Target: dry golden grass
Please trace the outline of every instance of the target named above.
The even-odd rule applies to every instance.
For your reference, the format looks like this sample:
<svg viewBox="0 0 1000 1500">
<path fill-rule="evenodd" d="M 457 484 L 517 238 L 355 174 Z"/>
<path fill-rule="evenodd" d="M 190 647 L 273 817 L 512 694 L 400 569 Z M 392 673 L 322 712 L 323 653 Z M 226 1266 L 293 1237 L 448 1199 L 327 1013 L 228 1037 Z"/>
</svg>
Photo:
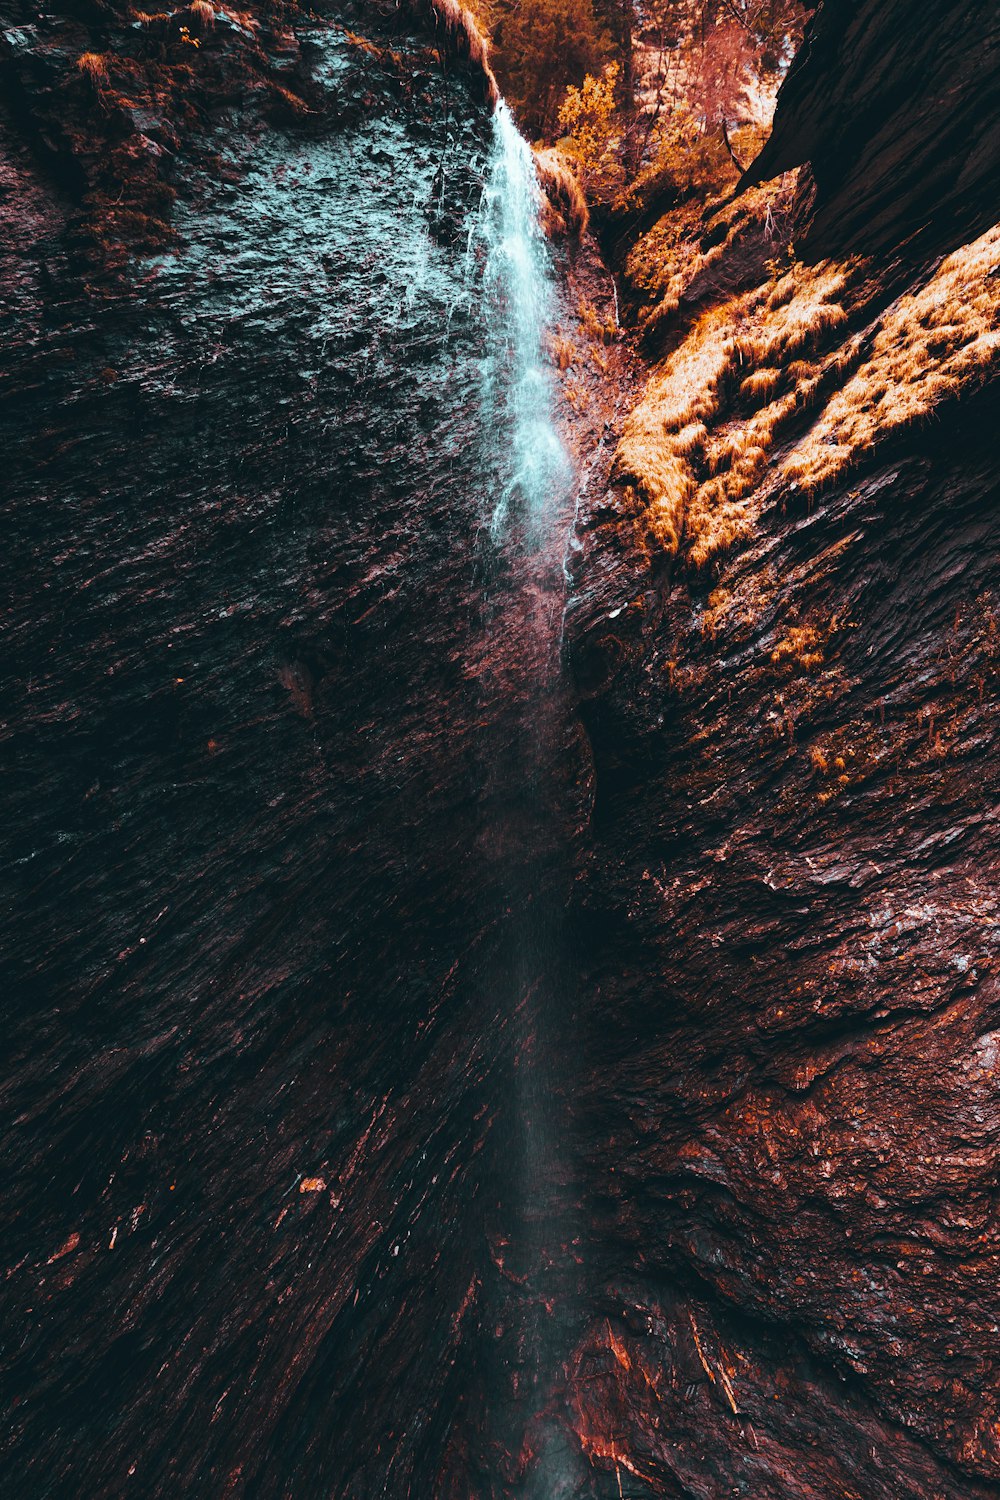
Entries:
<svg viewBox="0 0 1000 1500">
<path fill-rule="evenodd" d="M 644 524 L 654 542 L 672 552 L 684 550 L 691 566 L 701 567 L 748 532 L 754 516 L 750 496 L 766 471 L 778 434 L 822 391 L 823 349 L 847 318 L 839 300 L 851 269 L 826 263 L 814 268 L 795 266 L 778 282 L 732 298 L 702 314 L 673 353 L 653 375 L 643 397 L 627 421 L 616 457 L 616 471 L 645 506 Z M 815 357 L 809 363 L 800 357 L 807 352 Z M 792 387 L 779 396 L 783 384 Z"/>
<path fill-rule="evenodd" d="M 108 67 L 106 55 L 92 52 L 86 52 L 78 57 L 76 65 L 79 71 L 96 82 L 106 80 L 108 76 Z"/>
<path fill-rule="evenodd" d="M 793 193 L 797 174 L 790 174 L 786 180 L 778 179 L 755 187 L 742 194 L 736 204 L 724 204 L 706 219 L 703 199 L 693 195 L 661 218 L 632 248 L 625 266 L 626 280 L 650 302 L 639 314 L 638 325 L 647 336 L 671 321 L 678 312 L 681 297 L 695 274 L 706 271 L 725 257 L 748 224 L 774 224 Z M 720 242 L 703 252 L 701 239 L 707 229 Z M 779 255 L 783 246 L 775 239 L 775 255 Z"/>
<path fill-rule="evenodd" d="M 775 309 L 785 305 L 794 298 L 796 290 L 796 281 L 793 268 L 778 278 L 766 300 L 766 304 L 769 309 Z"/>
<path fill-rule="evenodd" d="M 198 29 L 204 31 L 214 28 L 216 20 L 215 10 L 208 0 L 191 0 L 188 9 Z"/>
<path fill-rule="evenodd" d="M 866 281 L 867 269 L 859 260 L 805 267 L 788 261 L 780 234 L 790 189 L 786 182 L 779 193 L 768 183 L 703 219 L 698 205 L 681 204 L 636 243 L 626 265 L 626 280 L 648 302 L 638 321 L 646 339 L 670 337 L 677 345 L 653 372 L 642 399 L 628 420 L 617 455 L 617 472 L 636 502 L 649 539 L 701 567 L 753 525 L 757 491 L 770 466 L 781 459 L 776 475 L 812 492 L 833 479 L 892 433 L 925 418 L 962 388 L 986 381 L 1000 363 L 1000 226 L 943 260 L 920 289 L 901 298 L 866 329 L 848 334 L 846 308 L 852 306 L 857 327 L 864 302 L 877 294 L 878 280 Z M 755 291 L 731 297 L 685 324 L 686 293 L 697 276 L 700 296 L 713 284 L 712 267 L 736 252 L 761 225 L 775 238 L 770 280 Z M 788 459 L 780 451 L 792 423 L 805 426 L 811 412 L 818 414 Z"/>
<path fill-rule="evenodd" d="M 719 389 L 723 378 L 732 365 L 734 348 L 729 317 L 736 305 L 730 304 L 710 311 L 698 320 L 685 342 L 650 379 L 643 397 L 626 422 L 615 460 L 616 473 L 629 481 L 631 490 L 646 503 L 648 529 L 657 543 L 675 554 L 679 550 L 688 506 L 697 488 L 692 464 L 708 439 L 708 426 L 719 410 Z"/>
<path fill-rule="evenodd" d="M 546 232 L 550 236 L 567 233 L 579 238 L 589 227 L 589 214 L 586 199 L 575 171 L 563 153 L 555 147 L 534 150 L 534 154 L 539 181 L 545 196 L 548 211 L 543 215 Z"/>
<path fill-rule="evenodd" d="M 760 486 L 791 423 L 819 413 L 778 473 L 810 492 L 829 482 L 889 434 L 925 417 L 964 386 L 983 382 L 1000 362 L 1000 225 L 942 262 L 919 290 L 899 298 L 868 329 L 845 338 L 845 297 L 864 279 L 861 261 L 791 266 L 754 291 L 733 296 L 697 316 L 674 350 L 651 375 L 643 396 L 627 420 L 616 456 L 616 474 L 639 513 L 648 540 L 701 569 L 750 532 L 756 518 Z M 661 312 L 691 273 L 691 265 L 706 266 L 710 257 L 692 258 L 688 239 L 658 278 Z M 804 626 L 775 649 L 774 667 L 810 666 L 815 644 Z M 670 243 L 669 230 L 660 228 L 660 246 Z"/>
<path fill-rule="evenodd" d="M 268 86 L 270 96 L 272 103 L 283 116 L 298 119 L 315 113 L 305 101 L 289 89 L 271 80 Z"/>
<path fill-rule="evenodd" d="M 781 369 L 767 366 L 755 371 L 742 382 L 739 393 L 747 399 L 769 401 L 776 394 L 784 378 L 784 373 Z"/>
<path fill-rule="evenodd" d="M 551 334 L 548 340 L 548 351 L 552 362 L 560 371 L 564 371 L 577 362 L 577 350 L 573 341 L 560 334 Z"/>
<path fill-rule="evenodd" d="M 668 324 L 678 311 L 681 295 L 696 271 L 707 263 L 699 248 L 697 236 L 701 228 L 701 205 L 693 199 L 663 217 L 632 249 L 626 263 L 626 279 L 640 292 L 650 299 L 650 304 L 641 310 L 638 317 L 639 330 L 646 336 L 654 335 L 660 326 Z"/>
<path fill-rule="evenodd" d="M 619 330 L 613 316 L 603 320 L 596 307 L 585 299 L 580 299 L 577 310 L 580 326 L 584 333 L 602 343 L 609 344 L 614 343 L 618 337 Z"/>
<path fill-rule="evenodd" d="M 810 671 L 824 665 L 826 640 L 832 632 L 832 627 L 825 634 L 814 624 L 789 626 L 784 637 L 779 641 L 771 652 L 771 665 L 779 670 L 792 671 Z"/>
<path fill-rule="evenodd" d="M 770 367 L 785 367 L 828 342 L 828 335 L 846 323 L 846 314 L 838 299 L 847 285 L 851 267 L 825 262 L 816 267 L 794 266 L 771 291 L 759 293 L 752 326 L 739 339 L 741 357 L 757 371 Z M 790 296 L 784 285 L 793 282 Z M 776 300 L 774 295 L 780 290 L 782 295 Z"/>
<path fill-rule="evenodd" d="M 784 466 L 783 474 L 809 492 L 822 488 L 872 447 L 879 439 L 929 415 L 938 404 L 969 383 L 983 382 L 1000 358 L 1000 230 L 998 226 L 947 258 L 920 291 L 900 298 L 880 319 L 869 356 L 835 396 Z"/>
<path fill-rule="evenodd" d="M 826 804 L 841 794 L 846 787 L 850 785 L 855 765 L 848 762 L 856 762 L 856 753 L 852 747 L 813 745 L 809 751 L 810 766 L 821 787 L 816 793 L 819 804 Z"/>
</svg>

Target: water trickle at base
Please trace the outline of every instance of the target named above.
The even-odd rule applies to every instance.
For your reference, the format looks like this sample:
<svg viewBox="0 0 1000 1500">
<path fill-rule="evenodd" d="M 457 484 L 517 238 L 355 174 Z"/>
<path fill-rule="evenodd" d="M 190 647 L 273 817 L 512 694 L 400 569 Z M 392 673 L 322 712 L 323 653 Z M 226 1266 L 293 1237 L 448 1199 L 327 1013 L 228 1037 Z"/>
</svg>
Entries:
<svg viewBox="0 0 1000 1500">
<path fill-rule="evenodd" d="M 531 149 L 519 133 L 506 104 L 500 102 L 494 115 L 492 152 L 479 216 L 473 231 L 473 242 L 483 253 L 483 309 L 491 340 L 483 400 L 484 434 L 497 463 L 499 487 L 488 522 L 494 539 L 503 536 L 513 510 L 518 511 L 530 536 L 537 540 L 541 523 L 568 483 L 571 468 L 554 422 L 554 395 L 546 351 L 546 334 L 554 309 L 554 281 L 548 245 L 540 222 L 542 199 Z"/>
</svg>

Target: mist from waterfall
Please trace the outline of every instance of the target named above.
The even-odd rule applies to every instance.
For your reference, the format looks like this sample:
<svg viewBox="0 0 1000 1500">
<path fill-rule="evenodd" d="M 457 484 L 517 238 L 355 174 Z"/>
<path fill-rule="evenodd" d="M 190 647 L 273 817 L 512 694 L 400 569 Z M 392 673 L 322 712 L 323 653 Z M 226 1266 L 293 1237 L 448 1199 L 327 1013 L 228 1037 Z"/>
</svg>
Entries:
<svg viewBox="0 0 1000 1500">
<path fill-rule="evenodd" d="M 492 148 L 479 216 L 472 232 L 473 247 L 480 249 L 483 260 L 482 302 L 491 338 L 483 401 L 485 440 L 498 456 L 500 480 L 488 523 L 494 540 L 504 536 L 509 518 L 522 518 L 529 535 L 535 533 L 552 504 L 569 482 L 570 466 L 554 421 L 554 390 L 546 348 L 546 334 L 553 315 L 555 297 L 552 264 L 541 220 L 542 198 L 531 149 L 520 134 L 506 104 L 501 101 L 494 114 Z"/>
</svg>

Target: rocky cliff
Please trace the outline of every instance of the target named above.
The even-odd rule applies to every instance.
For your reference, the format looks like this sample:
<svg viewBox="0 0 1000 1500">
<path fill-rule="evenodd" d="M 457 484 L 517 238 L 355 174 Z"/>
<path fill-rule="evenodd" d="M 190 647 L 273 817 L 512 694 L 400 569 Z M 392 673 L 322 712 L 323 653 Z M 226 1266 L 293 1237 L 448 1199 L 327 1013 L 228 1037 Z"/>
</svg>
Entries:
<svg viewBox="0 0 1000 1500">
<path fill-rule="evenodd" d="M 876 6 L 849 0 L 823 0 L 782 90 L 781 104 L 770 139 L 744 180 L 755 183 L 807 162 L 808 182 L 800 223 L 801 245 L 815 255 L 857 250 L 915 256 L 948 250 L 975 237 L 995 222 L 995 176 L 1000 145 L 998 130 L 1000 25 L 995 6 L 984 0 L 915 8 L 901 0 Z"/>
<path fill-rule="evenodd" d="M 14 1496 L 419 1493 L 444 1468 L 473 1371 L 490 1368 L 475 1327 L 486 1218 L 504 1194 L 501 1144 L 489 1129 L 509 1094 L 508 994 L 482 977 L 498 965 L 501 866 L 489 852 L 488 763 L 503 788 L 503 757 L 521 720 L 510 684 L 493 749 L 476 727 L 495 716 L 505 654 L 486 651 L 480 539 L 491 478 L 478 412 L 491 346 L 467 264 L 491 132 L 484 80 L 436 42 L 435 28 L 375 11 L 300 19 L 278 48 L 255 13 L 221 11 L 198 49 L 193 15 L 133 19 L 96 9 L 28 19 L 6 35 L 4 141 L 5 613 L 4 1136 L 3 1493 Z M 111 137 L 155 159 L 173 193 L 157 234 L 100 239 L 90 209 Z M 164 96 L 156 125 L 95 90 L 158 87 L 178 71 L 187 102 Z M 129 38 L 170 35 L 167 58 L 127 67 Z M 275 67 L 282 86 L 310 105 L 273 116 Z M 79 56 L 104 59 L 93 88 Z M 146 190 L 125 173 L 112 198 Z"/>
<path fill-rule="evenodd" d="M 789 177 L 752 190 L 671 257 L 668 221 L 635 246 L 625 268 L 656 363 L 645 394 L 623 427 L 614 484 L 587 511 L 570 628 L 575 676 L 594 761 L 593 837 L 577 886 L 585 1058 L 576 1128 L 596 1243 L 591 1328 L 574 1355 L 569 1397 L 584 1445 L 633 1494 L 778 1497 L 990 1496 L 1000 1491 L 996 1358 L 998 1237 L 997 730 L 997 275 L 997 21 L 992 7 L 934 8 L 825 4 L 780 98 L 772 140 L 750 179 L 811 163 L 806 187 Z"/>
<path fill-rule="evenodd" d="M 4 960 L 3 1486 L 11 1496 L 485 1497 L 981 1497 L 1000 1494 L 997 1271 L 996 696 L 1000 657 L 995 460 L 994 28 L 982 6 L 958 29 L 942 4 L 909 30 L 874 3 L 821 6 L 751 189 L 704 224 L 646 226 L 620 271 L 643 347 L 617 337 L 612 286 L 588 246 L 559 249 L 563 294 L 553 348 L 564 371 L 564 428 L 580 474 L 541 546 L 525 523 L 491 546 L 488 503 L 504 473 L 504 441 L 481 421 L 498 349 L 478 299 L 475 228 L 490 141 L 491 82 L 455 7 L 198 8 L 154 16 L 88 3 L 5 15 L 0 133 L 5 408 Z"/>
</svg>

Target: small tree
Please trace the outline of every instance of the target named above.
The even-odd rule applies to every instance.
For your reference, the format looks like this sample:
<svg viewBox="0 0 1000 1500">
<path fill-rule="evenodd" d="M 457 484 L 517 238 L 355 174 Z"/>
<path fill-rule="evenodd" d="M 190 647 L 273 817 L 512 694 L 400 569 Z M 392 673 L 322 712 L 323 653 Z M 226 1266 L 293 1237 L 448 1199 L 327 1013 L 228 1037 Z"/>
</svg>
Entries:
<svg viewBox="0 0 1000 1500">
<path fill-rule="evenodd" d="M 567 85 L 579 84 L 588 72 L 597 72 L 608 51 L 608 38 L 597 27 L 592 0 L 521 0 L 521 4 L 499 11 L 494 28 L 494 60 L 499 82 L 526 132 L 536 138 L 551 139 L 556 124 L 559 105 Z"/>
<path fill-rule="evenodd" d="M 589 191 L 600 196 L 609 196 L 621 185 L 624 175 L 616 155 L 619 139 L 616 116 L 617 110 L 616 98 L 619 70 L 617 62 L 605 67 L 598 76 L 588 74 L 579 87 L 569 86 L 558 112 L 558 128 L 565 138 L 565 151 L 576 161 Z"/>
<path fill-rule="evenodd" d="M 707 132 L 726 127 L 744 107 L 754 62 L 753 51 L 746 30 L 733 21 L 725 21 L 707 30 L 700 52 L 694 59 L 693 80 L 690 96 Z"/>
</svg>

